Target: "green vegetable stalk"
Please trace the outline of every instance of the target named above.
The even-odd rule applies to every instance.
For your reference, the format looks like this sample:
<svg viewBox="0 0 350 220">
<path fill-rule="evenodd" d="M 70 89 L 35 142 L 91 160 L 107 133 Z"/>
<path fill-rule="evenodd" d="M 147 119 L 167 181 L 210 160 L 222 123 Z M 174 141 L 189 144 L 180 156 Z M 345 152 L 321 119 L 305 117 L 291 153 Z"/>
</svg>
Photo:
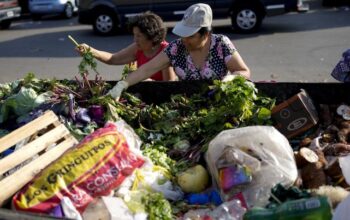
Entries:
<svg viewBox="0 0 350 220">
<path fill-rule="evenodd" d="M 96 62 L 92 53 L 90 50 L 90 48 L 89 48 L 83 53 L 82 58 L 82 60 L 79 65 L 79 72 L 82 76 L 87 73 L 88 73 L 88 65 L 97 75 L 98 73 L 96 69 L 97 67 L 97 62 Z M 80 46 L 74 38 L 70 35 L 68 35 L 68 38 L 74 43 L 76 47 L 78 47 Z"/>
</svg>

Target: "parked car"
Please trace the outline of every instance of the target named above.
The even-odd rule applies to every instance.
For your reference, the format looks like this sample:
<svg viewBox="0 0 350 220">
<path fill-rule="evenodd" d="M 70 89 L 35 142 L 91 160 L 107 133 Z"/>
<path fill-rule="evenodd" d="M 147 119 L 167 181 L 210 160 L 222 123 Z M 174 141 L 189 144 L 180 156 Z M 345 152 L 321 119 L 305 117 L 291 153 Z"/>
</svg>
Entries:
<svg viewBox="0 0 350 220">
<path fill-rule="evenodd" d="M 65 17 L 66 18 L 71 18 L 78 10 L 78 0 L 29 0 L 29 10 L 31 14 L 34 19 L 40 19 L 43 15 L 54 14 L 59 14 Z"/>
<path fill-rule="evenodd" d="M 15 18 L 19 17 L 21 12 L 21 8 L 18 5 L 18 4 L 17 0 L 0 0 L 0 28 L 3 29 L 7 29 L 10 27 L 11 23 Z"/>
<path fill-rule="evenodd" d="M 231 17 L 233 29 L 246 33 L 258 31 L 264 17 L 274 15 L 286 13 L 290 11 L 307 10 L 308 8 L 303 5 L 302 0 L 209 0 L 205 1 L 183 0 L 108 0 L 80 0 L 78 16 L 78 19 L 81 24 L 91 24 L 95 33 L 102 35 L 109 35 L 113 33 L 119 28 L 123 28 L 126 22 L 129 17 L 148 10 L 158 14 L 166 21 L 176 21 L 181 19 L 186 8 L 195 3 L 201 2 L 206 3 L 212 6 L 214 19 L 225 18 Z"/>
<path fill-rule="evenodd" d="M 339 6 L 350 6 L 350 0 L 322 0 L 322 5 L 326 7 Z"/>
</svg>

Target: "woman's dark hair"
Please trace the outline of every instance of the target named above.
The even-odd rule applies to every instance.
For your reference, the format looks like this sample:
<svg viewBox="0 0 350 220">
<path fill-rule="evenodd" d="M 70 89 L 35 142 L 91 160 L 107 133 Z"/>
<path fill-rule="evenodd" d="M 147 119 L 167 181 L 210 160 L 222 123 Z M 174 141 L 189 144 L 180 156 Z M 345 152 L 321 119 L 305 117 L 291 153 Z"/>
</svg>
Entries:
<svg viewBox="0 0 350 220">
<path fill-rule="evenodd" d="M 198 31 L 197 33 L 199 33 L 201 37 L 205 35 L 207 33 L 213 32 L 212 31 L 212 27 L 201 27 Z"/>
<path fill-rule="evenodd" d="M 167 30 L 164 24 L 162 19 L 157 15 L 151 12 L 147 11 L 147 12 L 135 16 L 130 18 L 128 24 L 128 28 L 131 33 L 134 27 L 138 27 L 142 33 L 146 36 L 148 40 L 151 40 L 153 45 L 157 45 L 163 41 L 165 40 Z"/>
</svg>

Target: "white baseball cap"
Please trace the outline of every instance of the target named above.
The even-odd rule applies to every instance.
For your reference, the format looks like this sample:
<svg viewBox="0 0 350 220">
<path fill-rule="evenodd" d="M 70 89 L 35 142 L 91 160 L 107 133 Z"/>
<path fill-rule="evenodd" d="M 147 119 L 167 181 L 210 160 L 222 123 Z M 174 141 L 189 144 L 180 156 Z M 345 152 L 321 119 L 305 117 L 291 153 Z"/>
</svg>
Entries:
<svg viewBox="0 0 350 220">
<path fill-rule="evenodd" d="M 182 20 L 176 24 L 172 32 L 177 35 L 181 37 L 188 37 L 194 34 L 199 31 L 202 27 L 211 27 L 212 23 L 212 10 L 210 6 L 206 4 L 200 3 L 191 6 L 187 9 L 186 10 Z"/>
</svg>

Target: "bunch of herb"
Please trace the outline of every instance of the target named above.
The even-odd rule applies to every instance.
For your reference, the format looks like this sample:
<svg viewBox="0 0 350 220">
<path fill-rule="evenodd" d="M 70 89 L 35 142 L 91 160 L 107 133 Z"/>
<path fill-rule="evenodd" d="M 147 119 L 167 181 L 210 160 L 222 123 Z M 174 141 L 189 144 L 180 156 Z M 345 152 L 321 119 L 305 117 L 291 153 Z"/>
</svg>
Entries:
<svg viewBox="0 0 350 220">
<path fill-rule="evenodd" d="M 169 201 L 164 198 L 163 194 L 159 193 L 148 193 L 148 194 L 142 197 L 141 201 L 144 206 L 145 206 L 145 209 L 148 214 L 148 219 L 153 220 L 172 220 L 173 218 L 172 208 L 170 203 L 169 202 Z"/>
<path fill-rule="evenodd" d="M 181 149 L 181 152 L 171 151 L 172 156 L 179 155 L 173 159 L 180 159 L 190 161 L 197 161 L 205 149 L 209 141 L 213 139 L 219 132 L 226 129 L 235 128 L 251 125 L 267 125 L 271 124 L 270 118 L 271 110 L 275 103 L 273 99 L 259 95 L 253 83 L 246 80 L 242 77 L 237 77 L 229 82 L 214 81 L 214 84 L 205 92 L 188 97 L 181 95 L 176 95 L 172 96 L 170 101 L 159 105 L 149 105 L 142 108 L 137 114 L 132 116 L 132 122 L 128 121 L 131 115 L 137 112 L 133 110 L 125 115 L 121 118 L 127 118 L 127 122 L 132 124 L 136 131 L 145 143 L 164 146 L 169 149 L 173 149 L 179 142 L 186 140 L 189 142 L 191 147 L 187 150 Z M 135 106 L 131 107 L 127 105 L 125 108 L 134 109 Z M 138 116 L 138 125 L 134 122 Z"/>
<path fill-rule="evenodd" d="M 122 73 L 122 77 L 121 78 L 122 80 L 126 78 L 128 74 L 136 70 L 137 70 L 137 64 L 136 62 L 132 62 L 128 64 L 126 64 L 124 65 Z"/>
<path fill-rule="evenodd" d="M 169 157 L 167 153 L 168 149 L 169 148 L 163 147 L 165 146 L 157 145 L 146 144 L 142 146 L 142 151 L 143 155 L 147 157 L 156 165 L 164 168 L 169 171 L 172 177 L 175 177 L 177 173 L 178 173 L 187 169 L 190 165 L 186 163 L 186 161 L 182 162 L 178 162 Z"/>
<path fill-rule="evenodd" d="M 139 122 L 138 122 L 140 111 L 144 108 L 145 104 L 138 98 L 130 93 L 124 92 L 121 99 L 117 102 L 113 99 L 109 100 L 109 103 L 107 104 L 108 112 L 107 118 L 113 121 L 121 118 L 126 121 L 129 125 L 135 129 L 139 128 Z"/>
<path fill-rule="evenodd" d="M 88 75 L 88 69 L 91 68 L 97 75 L 98 73 L 96 69 L 97 67 L 97 63 L 95 60 L 90 47 L 85 50 L 84 51 L 82 55 L 82 59 L 78 67 L 79 68 L 79 72 L 83 77 L 83 73 L 84 74 Z M 80 46 L 77 42 L 72 36 L 68 35 L 68 37 L 73 43 L 76 47 L 80 47 Z"/>
<path fill-rule="evenodd" d="M 79 72 L 81 75 L 86 74 L 88 74 L 88 70 L 89 68 L 93 70 L 96 74 L 98 74 L 97 69 L 97 62 L 95 60 L 90 48 L 89 48 L 83 53 L 81 62 L 79 64 L 78 69 L 79 67 Z"/>
</svg>

